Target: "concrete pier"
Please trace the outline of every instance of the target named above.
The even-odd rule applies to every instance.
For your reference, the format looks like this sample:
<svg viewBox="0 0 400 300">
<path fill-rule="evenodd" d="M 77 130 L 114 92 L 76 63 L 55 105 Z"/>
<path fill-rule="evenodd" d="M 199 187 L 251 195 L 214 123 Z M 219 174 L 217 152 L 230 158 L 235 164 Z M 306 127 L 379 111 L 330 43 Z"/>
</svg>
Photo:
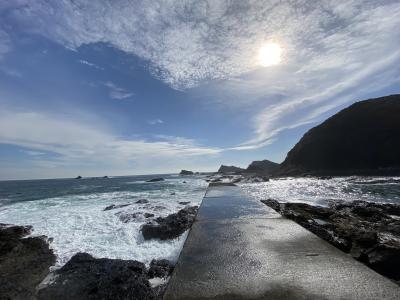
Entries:
<svg viewBox="0 0 400 300">
<path fill-rule="evenodd" d="M 371 299 L 400 299 L 400 290 L 399 286 L 370 269 L 316 236 L 294 222 L 283 217 L 265 205 L 241 193 L 239 187 L 219 185 L 209 187 L 201 205 L 198 214 L 186 241 L 164 297 L 165 300 L 230 299 Z"/>
</svg>

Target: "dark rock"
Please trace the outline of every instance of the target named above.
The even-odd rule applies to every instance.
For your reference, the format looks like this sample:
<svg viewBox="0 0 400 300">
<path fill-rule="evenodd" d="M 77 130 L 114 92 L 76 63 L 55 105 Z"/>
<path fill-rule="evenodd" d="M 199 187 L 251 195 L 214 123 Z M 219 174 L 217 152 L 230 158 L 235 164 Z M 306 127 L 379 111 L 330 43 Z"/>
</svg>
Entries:
<svg viewBox="0 0 400 300">
<path fill-rule="evenodd" d="M 152 239 L 159 239 L 163 240 L 175 238 L 179 236 L 191 227 L 196 215 L 198 207 L 194 206 L 192 207 L 187 207 L 179 211 L 164 218 L 162 217 L 155 219 L 156 224 L 152 223 L 148 223 L 142 226 L 141 230 L 145 240 Z"/>
<path fill-rule="evenodd" d="M 123 223 L 127 223 L 132 221 L 138 218 L 141 214 L 140 212 L 134 213 L 125 212 L 121 212 L 116 214 Z"/>
<path fill-rule="evenodd" d="M 362 201 L 344 202 L 338 201 L 329 203 L 329 207 L 312 206 L 304 203 L 280 203 L 275 200 L 270 199 L 261 201 L 271 207 L 283 215 L 293 220 L 325 240 L 342 250 L 350 254 L 355 258 L 369 266 L 381 274 L 395 280 L 400 280 L 400 205 L 379 203 L 374 203 Z"/>
<path fill-rule="evenodd" d="M 9 299 L 24 300 L 35 299 L 36 287 L 49 273 L 49 267 L 55 263 L 56 258 L 49 246 L 45 236 L 37 237 L 29 237 L 25 238 L 31 231 L 33 227 L 27 226 L 13 226 L 4 224 L 0 224 L 0 299 Z"/>
<path fill-rule="evenodd" d="M 182 205 L 186 205 L 190 203 L 190 201 L 180 201 L 182 202 L 177 202 Z"/>
<path fill-rule="evenodd" d="M 170 193 L 170 195 L 177 195 L 175 194 L 177 193 L 174 192 Z"/>
<path fill-rule="evenodd" d="M 113 204 L 111 205 L 110 205 L 103 209 L 105 210 L 102 211 L 107 211 L 109 210 L 116 209 L 124 207 L 131 205 L 132 204 L 123 204 L 117 205 Z"/>
<path fill-rule="evenodd" d="M 245 171 L 245 172 L 249 173 L 262 174 L 266 175 L 271 174 L 278 169 L 279 165 L 280 164 L 267 160 L 263 160 L 261 161 L 254 161 L 249 165 Z"/>
<path fill-rule="evenodd" d="M 104 179 L 110 178 L 107 176 L 103 176 Z"/>
<path fill-rule="evenodd" d="M 281 208 L 281 207 L 280 203 L 276 200 L 272 199 L 268 199 L 266 200 L 261 200 L 261 202 L 274 209 L 275 211 L 280 212 Z"/>
<path fill-rule="evenodd" d="M 167 283 L 163 283 L 165 284 L 161 284 L 154 287 L 152 287 L 153 292 L 156 300 L 163 300 L 163 297 L 167 289 L 168 285 Z"/>
<path fill-rule="evenodd" d="M 173 267 L 168 260 L 164 259 L 157 260 L 153 259 L 150 264 L 150 265 L 147 275 L 148 273 L 148 278 L 155 278 L 153 277 L 165 278 L 169 276 L 172 272 L 173 271 Z"/>
<path fill-rule="evenodd" d="M 78 176 L 74 179 L 82 179 L 82 176 Z"/>
<path fill-rule="evenodd" d="M 384 97 L 357 102 L 336 114 L 321 124 L 309 130 L 289 152 L 278 172 L 282 175 L 318 174 L 325 175 L 391 175 L 400 174 L 400 123 L 400 95 L 393 95 Z"/>
<path fill-rule="evenodd" d="M 148 182 L 158 182 L 166 180 L 163 178 L 152 178 L 152 179 L 145 181 Z"/>
<path fill-rule="evenodd" d="M 182 171 L 178 174 L 181 175 L 193 175 L 195 174 L 191 171 L 185 170 L 180 170 Z"/>
<path fill-rule="evenodd" d="M 240 173 L 244 171 L 245 169 L 233 166 L 231 166 L 221 165 L 217 172 L 218 173 Z"/>
<path fill-rule="evenodd" d="M 237 185 L 231 182 L 213 182 L 209 183 L 210 188 L 211 187 L 220 186 L 237 186 Z"/>
<path fill-rule="evenodd" d="M 50 284 L 39 290 L 38 297 L 40 300 L 67 299 L 81 300 L 92 299 L 129 299 L 146 300 L 155 299 L 155 295 L 151 288 L 147 277 L 145 265 L 139 262 L 131 260 L 107 259 L 105 258 L 97 259 L 86 253 L 78 253 L 71 258 L 61 269 L 57 270 L 55 280 Z"/>
<path fill-rule="evenodd" d="M 150 202 L 146 199 L 140 199 L 135 202 L 137 204 L 146 204 Z"/>
<path fill-rule="evenodd" d="M 150 213 L 145 213 L 144 216 L 146 218 L 154 217 L 154 214 Z"/>
</svg>

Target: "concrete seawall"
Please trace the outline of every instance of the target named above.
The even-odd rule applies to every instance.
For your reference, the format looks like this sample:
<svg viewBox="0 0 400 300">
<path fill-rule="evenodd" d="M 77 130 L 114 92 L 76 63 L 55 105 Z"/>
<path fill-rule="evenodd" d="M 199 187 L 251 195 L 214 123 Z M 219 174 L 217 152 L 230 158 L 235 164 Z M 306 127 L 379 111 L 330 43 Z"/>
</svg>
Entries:
<svg viewBox="0 0 400 300">
<path fill-rule="evenodd" d="M 265 205 L 243 194 L 239 187 L 219 185 L 209 187 L 204 198 L 195 221 L 186 241 L 164 297 L 165 300 L 226 299 L 400 299 L 400 287 L 319 238 L 294 222 L 283 217 Z"/>
</svg>

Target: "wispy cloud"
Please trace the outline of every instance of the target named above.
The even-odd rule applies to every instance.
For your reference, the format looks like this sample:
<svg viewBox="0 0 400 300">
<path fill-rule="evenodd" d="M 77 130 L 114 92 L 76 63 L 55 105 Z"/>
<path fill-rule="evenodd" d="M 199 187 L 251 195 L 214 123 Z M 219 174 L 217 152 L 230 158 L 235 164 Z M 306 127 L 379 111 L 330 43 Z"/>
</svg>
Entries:
<svg viewBox="0 0 400 300">
<path fill-rule="evenodd" d="M 0 71 L 4 72 L 7 75 L 11 77 L 17 78 L 21 78 L 23 77 L 22 73 L 18 70 L 14 68 L 10 67 L 2 66 L 0 66 Z"/>
<path fill-rule="evenodd" d="M 151 120 L 148 120 L 148 124 L 152 125 L 163 124 L 164 122 L 163 120 L 159 119 L 155 119 Z"/>
<path fill-rule="evenodd" d="M 31 25 L 31 30 L 45 35 L 71 48 L 76 48 L 84 44 L 106 42 L 126 52 L 134 54 L 151 62 L 153 74 L 175 87 L 190 87 L 203 80 L 227 78 L 243 74 L 258 68 L 257 53 L 260 46 L 268 39 L 274 39 L 286 47 L 286 59 L 292 62 L 302 60 L 323 62 L 325 69 L 341 66 L 351 66 L 343 54 L 360 51 L 360 47 L 368 46 L 371 41 L 360 42 L 358 36 L 352 35 L 356 43 L 346 44 L 345 39 L 352 32 L 365 34 L 367 28 L 387 30 L 387 23 L 377 23 L 374 15 L 379 14 L 395 28 L 398 23 L 398 1 L 353 0 L 339 1 L 321 1 L 314 3 L 305 0 L 289 1 L 243 1 L 239 3 L 224 1 L 125 1 L 116 3 L 108 1 L 75 1 L 51 2 L 40 0 L 32 2 L 21 0 L 14 6 L 19 12 L 11 16 Z M 334 55 L 335 59 L 325 60 L 326 55 Z M 380 42 L 379 34 L 374 42 Z"/>
<path fill-rule="evenodd" d="M 209 92 L 211 101 L 223 103 L 224 107 L 256 107 L 252 121 L 253 129 L 252 136 L 242 144 L 231 148 L 237 150 L 246 150 L 264 146 L 284 130 L 316 121 L 328 111 L 399 82 L 400 4 L 398 0 L 335 0 L 313 1 L 304 0 L 282 1 L 249 0 L 237 1 L 196 0 L 178 1 L 169 0 L 149 1 L 69 1 L 22 0 L 0 5 L 4 19 L 24 24 L 27 30 L 43 35 L 71 49 L 77 49 L 83 45 L 102 42 L 147 61 L 153 75 L 177 89 L 192 89 L 200 84 L 202 96 Z M 272 40 L 283 46 L 283 64 L 263 69 L 257 63 L 257 52 L 266 40 Z M 105 85 L 109 90 L 110 98 L 125 99 L 131 97 L 133 93 L 108 81 Z M 11 50 L 6 38 L 5 44 L 0 47 L 0 55 Z M 0 35 L 7 36 L 7 32 L 0 30 Z"/>
<path fill-rule="evenodd" d="M 110 98 L 114 99 L 121 100 L 125 99 L 130 98 L 134 95 L 134 93 L 127 90 L 118 86 L 112 82 L 110 81 L 106 82 L 104 84 L 109 90 L 109 94 Z"/>
<path fill-rule="evenodd" d="M 11 41 L 7 32 L 1 29 L 1 26 L 0 29 L 0 60 L 9 52 L 10 52 L 12 48 Z M 1 3 L 0 5 L 1 7 Z"/>
<path fill-rule="evenodd" d="M 125 139 L 114 133 L 109 128 L 98 127 L 75 120 L 65 119 L 42 113 L 29 112 L 1 111 L 0 116 L 0 143 L 20 146 L 30 150 L 24 150 L 26 154 L 37 156 L 47 153 L 53 153 L 55 158 L 42 157 L 42 161 L 50 165 L 64 167 L 69 165 L 94 163 L 100 164 L 123 165 L 129 163 L 149 163 L 155 159 L 162 159 L 178 161 L 185 158 L 208 155 L 220 154 L 221 149 L 198 145 L 194 140 L 177 137 L 160 137 L 156 140 L 150 141 L 143 139 Z"/>
<path fill-rule="evenodd" d="M 47 153 L 37 151 L 27 150 L 21 150 L 21 152 L 27 154 L 31 156 L 42 156 L 46 154 Z"/>
<path fill-rule="evenodd" d="M 86 60 L 81 59 L 77 61 L 80 63 L 99 70 L 104 70 L 104 68 L 97 65 Z"/>
</svg>

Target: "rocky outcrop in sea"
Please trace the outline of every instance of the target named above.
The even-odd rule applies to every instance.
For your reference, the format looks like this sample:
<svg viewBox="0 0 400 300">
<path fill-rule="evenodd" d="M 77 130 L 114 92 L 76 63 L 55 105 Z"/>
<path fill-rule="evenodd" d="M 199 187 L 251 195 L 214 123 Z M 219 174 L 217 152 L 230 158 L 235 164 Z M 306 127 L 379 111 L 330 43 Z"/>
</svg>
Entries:
<svg viewBox="0 0 400 300">
<path fill-rule="evenodd" d="M 194 172 L 193 171 L 185 170 L 180 170 L 182 171 L 178 174 L 180 175 L 184 175 L 185 176 L 190 175 L 194 175 Z"/>
<path fill-rule="evenodd" d="M 158 217 L 153 221 L 143 225 L 141 231 L 145 240 L 154 239 L 158 239 L 163 240 L 175 238 L 179 236 L 189 229 L 193 223 L 197 212 L 198 206 L 193 206 L 189 207 L 186 207 L 180 210 L 176 213 L 169 215 L 166 217 Z"/>
</svg>

